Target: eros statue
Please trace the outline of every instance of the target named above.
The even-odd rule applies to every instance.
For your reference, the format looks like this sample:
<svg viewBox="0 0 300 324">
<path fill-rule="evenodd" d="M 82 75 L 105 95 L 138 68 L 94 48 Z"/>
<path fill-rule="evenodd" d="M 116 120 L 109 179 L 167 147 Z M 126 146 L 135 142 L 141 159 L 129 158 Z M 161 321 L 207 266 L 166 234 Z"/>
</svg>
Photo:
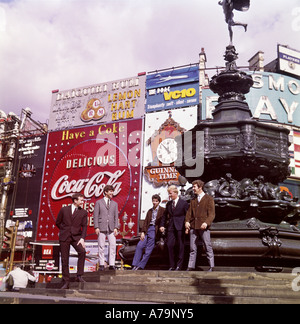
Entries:
<svg viewBox="0 0 300 324">
<path fill-rule="evenodd" d="M 243 23 L 237 22 L 235 22 L 233 18 L 234 18 L 233 10 L 243 11 L 247 11 L 250 7 L 250 0 L 222 0 L 224 1 L 219 1 L 219 5 L 223 6 L 223 10 L 225 15 L 225 20 L 228 25 L 229 32 L 230 36 L 230 45 L 232 45 L 233 39 L 233 32 L 232 27 L 235 26 L 242 26 L 246 29 L 244 30 L 247 31 L 247 27 L 248 25 Z"/>
</svg>

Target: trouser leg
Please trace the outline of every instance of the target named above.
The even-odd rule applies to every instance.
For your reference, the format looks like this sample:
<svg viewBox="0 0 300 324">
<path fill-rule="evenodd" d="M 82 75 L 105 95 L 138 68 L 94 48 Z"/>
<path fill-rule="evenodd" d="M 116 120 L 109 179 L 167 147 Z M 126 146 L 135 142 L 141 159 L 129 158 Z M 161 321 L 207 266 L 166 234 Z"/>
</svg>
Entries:
<svg viewBox="0 0 300 324">
<path fill-rule="evenodd" d="M 177 231 L 177 238 L 179 247 L 178 258 L 177 267 L 181 269 L 182 269 L 183 264 L 184 260 L 184 233 L 181 229 L 180 231 Z"/>
<path fill-rule="evenodd" d="M 190 252 L 189 259 L 188 268 L 195 269 L 196 265 L 197 253 L 197 245 L 198 237 L 197 232 L 193 229 L 191 229 L 190 232 Z"/>
<path fill-rule="evenodd" d="M 211 235 L 209 230 L 204 230 L 206 231 L 201 231 L 201 234 L 204 246 L 205 246 L 206 254 L 209 264 L 210 267 L 213 268 L 215 267 L 214 256 L 214 254 L 211 242 Z"/>
<path fill-rule="evenodd" d="M 64 242 L 60 241 L 61 260 L 62 264 L 62 277 L 64 282 L 68 282 L 70 281 L 69 266 L 70 248 L 70 240 L 68 240 Z"/>
<path fill-rule="evenodd" d="M 171 230 L 169 230 L 168 233 L 167 243 L 169 255 L 169 263 L 171 268 L 175 268 L 175 255 L 174 251 L 175 249 L 176 239 L 175 234 L 173 229 Z"/>
<path fill-rule="evenodd" d="M 99 261 L 100 266 L 104 266 L 105 261 L 105 257 L 104 253 L 105 251 L 105 246 L 106 234 L 101 232 L 100 233 L 98 236 L 98 245 Z"/>
<path fill-rule="evenodd" d="M 77 241 L 72 241 L 72 245 L 78 254 L 77 271 L 77 276 L 83 276 L 84 272 L 84 268 L 86 253 L 86 251 L 80 243 L 79 246 Z"/>
<path fill-rule="evenodd" d="M 107 234 L 108 238 L 109 244 L 109 266 L 115 266 L 116 254 L 116 238 L 114 234 L 114 232 Z"/>
<path fill-rule="evenodd" d="M 153 250 L 155 246 L 155 227 L 153 226 L 149 228 L 149 229 L 145 239 L 146 242 L 145 247 L 145 253 L 142 259 L 138 265 L 141 269 L 144 269 L 146 266 L 148 262 Z"/>
<path fill-rule="evenodd" d="M 143 250 L 145 247 L 147 242 L 146 239 L 143 241 L 142 242 L 141 239 L 137 245 L 133 261 L 133 264 L 132 262 L 133 267 L 137 267 L 139 264 L 142 258 Z"/>
</svg>

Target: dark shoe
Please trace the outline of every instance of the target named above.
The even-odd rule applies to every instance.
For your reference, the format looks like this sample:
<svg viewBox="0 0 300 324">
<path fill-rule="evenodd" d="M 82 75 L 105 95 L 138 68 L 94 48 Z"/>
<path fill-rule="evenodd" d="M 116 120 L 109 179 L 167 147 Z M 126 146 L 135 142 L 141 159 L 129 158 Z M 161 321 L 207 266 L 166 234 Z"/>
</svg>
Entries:
<svg viewBox="0 0 300 324">
<path fill-rule="evenodd" d="M 187 268 L 186 272 L 187 271 L 195 271 L 195 268 Z"/>
<path fill-rule="evenodd" d="M 130 270 L 135 271 L 136 271 L 138 267 L 135 266 Z"/>
<path fill-rule="evenodd" d="M 179 267 L 178 267 L 174 270 L 177 271 L 181 271 L 183 270 Z"/>
<path fill-rule="evenodd" d="M 85 280 L 81 277 L 83 276 L 77 276 L 76 281 L 77 282 L 85 283 Z"/>
<path fill-rule="evenodd" d="M 214 268 L 210 267 L 207 272 L 213 272 L 214 270 Z"/>
<path fill-rule="evenodd" d="M 176 268 L 172 267 L 167 271 L 175 271 L 175 269 Z"/>
<path fill-rule="evenodd" d="M 105 270 L 104 266 L 99 266 L 98 272 L 99 271 L 104 271 Z"/>
<path fill-rule="evenodd" d="M 65 282 L 63 286 L 62 285 L 61 289 L 69 289 L 69 282 Z"/>
<path fill-rule="evenodd" d="M 109 266 L 109 270 L 116 270 L 116 267 L 114 266 Z"/>
</svg>

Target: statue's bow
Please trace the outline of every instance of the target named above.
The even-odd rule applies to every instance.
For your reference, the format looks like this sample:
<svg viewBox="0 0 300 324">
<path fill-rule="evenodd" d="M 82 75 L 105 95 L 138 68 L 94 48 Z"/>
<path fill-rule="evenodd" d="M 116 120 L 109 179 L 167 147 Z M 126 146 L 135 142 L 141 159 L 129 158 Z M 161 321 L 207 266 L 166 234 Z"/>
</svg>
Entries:
<svg viewBox="0 0 300 324">
<path fill-rule="evenodd" d="M 240 11 L 245 11 L 249 10 L 250 6 L 250 0 L 232 0 L 233 4 L 233 9 Z"/>
</svg>

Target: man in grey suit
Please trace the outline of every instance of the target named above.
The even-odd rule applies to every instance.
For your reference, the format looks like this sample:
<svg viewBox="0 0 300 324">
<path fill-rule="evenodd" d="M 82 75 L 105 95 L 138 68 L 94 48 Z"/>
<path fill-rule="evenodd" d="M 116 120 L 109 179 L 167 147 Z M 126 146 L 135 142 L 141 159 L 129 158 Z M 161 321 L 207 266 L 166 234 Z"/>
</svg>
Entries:
<svg viewBox="0 0 300 324">
<path fill-rule="evenodd" d="M 116 246 L 116 237 L 118 234 L 118 204 L 112 200 L 114 192 L 113 186 L 107 185 L 104 189 L 104 198 L 96 202 L 94 212 L 94 224 L 95 232 L 98 236 L 98 240 L 99 258 L 100 266 L 99 270 L 104 271 L 104 264 L 105 260 L 104 253 L 106 237 L 108 238 L 109 246 L 109 270 L 115 270 Z"/>
</svg>

